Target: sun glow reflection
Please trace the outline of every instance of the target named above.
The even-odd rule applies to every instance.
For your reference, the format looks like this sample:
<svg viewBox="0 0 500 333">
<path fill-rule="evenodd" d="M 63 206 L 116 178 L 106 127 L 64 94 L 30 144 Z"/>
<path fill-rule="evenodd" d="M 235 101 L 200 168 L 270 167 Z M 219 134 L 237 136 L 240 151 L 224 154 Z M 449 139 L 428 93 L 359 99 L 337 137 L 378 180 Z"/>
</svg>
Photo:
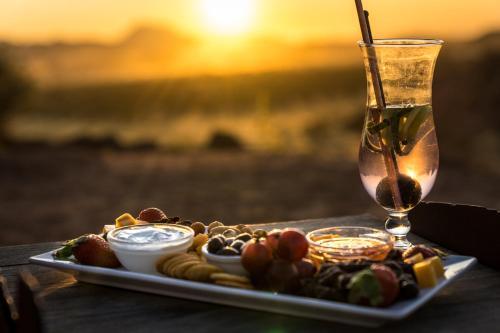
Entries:
<svg viewBox="0 0 500 333">
<path fill-rule="evenodd" d="M 201 0 L 201 8 L 202 14 L 206 27 L 213 33 L 224 35 L 233 35 L 245 32 L 250 29 L 255 13 L 255 0 Z"/>
<path fill-rule="evenodd" d="M 413 169 L 409 168 L 408 167 L 406 174 L 407 172 L 407 175 L 414 179 L 416 179 L 417 174 L 416 173 Z"/>
</svg>

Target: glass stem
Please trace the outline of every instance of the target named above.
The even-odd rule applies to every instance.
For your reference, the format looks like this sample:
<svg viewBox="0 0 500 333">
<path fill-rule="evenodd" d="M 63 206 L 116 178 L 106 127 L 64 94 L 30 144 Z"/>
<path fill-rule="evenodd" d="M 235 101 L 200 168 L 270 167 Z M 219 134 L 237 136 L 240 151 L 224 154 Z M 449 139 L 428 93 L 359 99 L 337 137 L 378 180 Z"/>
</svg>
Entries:
<svg viewBox="0 0 500 333">
<path fill-rule="evenodd" d="M 391 212 L 388 219 L 386 220 L 385 225 L 386 231 L 393 235 L 395 238 L 394 248 L 405 250 L 412 245 L 408 240 L 406 236 L 409 232 L 411 228 L 411 225 L 406 212 Z"/>
</svg>

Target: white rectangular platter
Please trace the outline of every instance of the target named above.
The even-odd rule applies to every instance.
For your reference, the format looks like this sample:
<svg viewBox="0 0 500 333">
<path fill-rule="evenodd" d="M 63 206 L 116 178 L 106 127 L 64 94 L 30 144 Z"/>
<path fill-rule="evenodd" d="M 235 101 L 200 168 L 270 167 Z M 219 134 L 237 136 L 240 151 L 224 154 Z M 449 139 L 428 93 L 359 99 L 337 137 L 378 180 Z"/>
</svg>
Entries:
<svg viewBox="0 0 500 333">
<path fill-rule="evenodd" d="M 163 276 L 131 272 L 124 269 L 113 269 L 82 265 L 71 262 L 54 260 L 50 251 L 30 258 L 30 262 L 54 268 L 74 275 L 79 281 L 168 296 L 226 305 L 257 310 L 344 323 L 361 326 L 376 327 L 390 321 L 395 321 L 403 319 L 411 314 L 427 302 L 436 294 L 474 265 L 477 260 L 473 257 L 451 255 L 445 259 L 445 277 L 434 287 L 421 290 L 420 295 L 415 299 L 398 302 L 388 308 L 374 308 L 312 298 L 280 294 L 264 291 L 257 291 L 232 288 L 211 284 L 182 280 Z"/>
</svg>

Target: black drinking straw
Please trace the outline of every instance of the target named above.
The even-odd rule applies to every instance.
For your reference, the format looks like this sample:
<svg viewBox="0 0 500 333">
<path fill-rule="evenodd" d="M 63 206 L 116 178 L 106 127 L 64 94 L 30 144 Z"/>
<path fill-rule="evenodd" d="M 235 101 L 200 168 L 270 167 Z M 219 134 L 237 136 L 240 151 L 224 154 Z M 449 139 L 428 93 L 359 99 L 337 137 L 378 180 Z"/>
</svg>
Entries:
<svg viewBox="0 0 500 333">
<path fill-rule="evenodd" d="M 373 39 L 368 19 L 369 13 L 363 9 L 362 0 L 355 0 L 362 36 L 365 45 L 368 53 L 369 68 L 377 104 L 377 110 L 372 109 L 372 119 L 376 120 L 380 119 L 381 113 L 386 107 L 385 99 L 377 62 L 375 49 L 373 47 Z M 403 204 L 398 184 L 398 178 L 399 172 L 395 152 L 385 145 L 379 133 L 379 140 L 389 181 L 391 192 L 396 209 L 399 210 L 403 208 Z"/>
</svg>

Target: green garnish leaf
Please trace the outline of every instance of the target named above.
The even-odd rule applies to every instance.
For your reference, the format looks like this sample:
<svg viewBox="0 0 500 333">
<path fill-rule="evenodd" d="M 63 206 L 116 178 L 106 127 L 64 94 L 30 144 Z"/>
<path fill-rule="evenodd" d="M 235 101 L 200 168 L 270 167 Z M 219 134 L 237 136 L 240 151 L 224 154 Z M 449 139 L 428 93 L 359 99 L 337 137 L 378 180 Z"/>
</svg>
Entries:
<svg viewBox="0 0 500 333">
<path fill-rule="evenodd" d="M 72 250 L 72 246 L 68 245 L 66 245 L 60 249 L 56 251 L 54 251 L 53 256 L 55 259 L 62 260 L 69 260 L 69 259 L 73 254 Z"/>
<path fill-rule="evenodd" d="M 76 244 L 80 241 L 81 237 L 75 239 L 69 240 L 63 243 L 63 247 L 53 252 L 52 256 L 56 259 L 61 260 L 70 260 L 73 255 L 73 251 L 72 251 Z"/>
</svg>

